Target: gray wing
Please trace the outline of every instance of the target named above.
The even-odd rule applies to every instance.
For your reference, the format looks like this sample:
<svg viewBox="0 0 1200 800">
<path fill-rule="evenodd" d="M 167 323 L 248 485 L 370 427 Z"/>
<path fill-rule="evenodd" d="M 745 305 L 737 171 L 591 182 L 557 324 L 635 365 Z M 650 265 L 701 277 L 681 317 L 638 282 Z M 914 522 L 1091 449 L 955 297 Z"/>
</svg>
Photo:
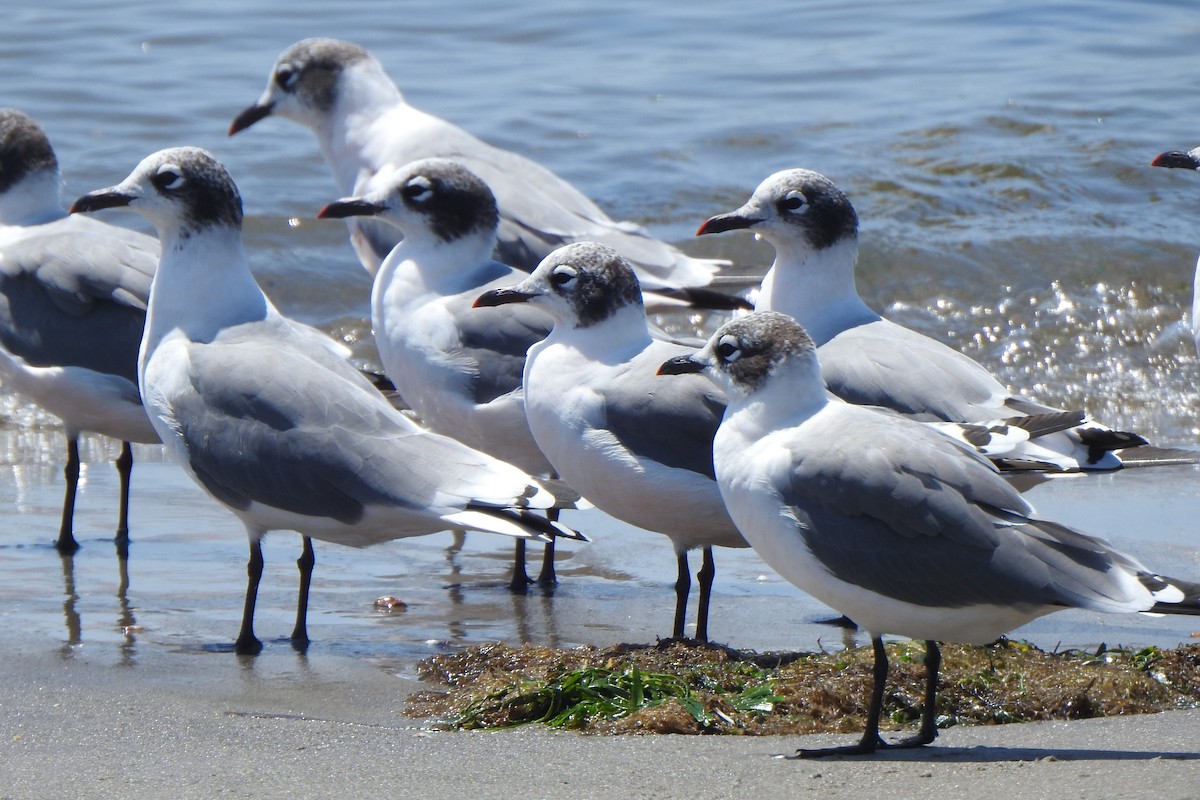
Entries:
<svg viewBox="0 0 1200 800">
<path fill-rule="evenodd" d="M 333 367 L 336 357 L 318 348 L 309 353 L 281 346 L 273 339 L 259 340 L 236 330 L 211 344 L 190 346 L 190 390 L 178 397 L 172 412 L 186 444 L 190 466 L 208 491 L 233 507 L 245 509 L 252 501 L 302 514 L 327 517 L 352 524 L 371 503 L 411 508 L 417 515 L 435 515 L 462 508 L 472 500 L 497 496 L 487 457 L 446 438 L 415 432 L 349 364 Z M 524 487 L 515 486 L 510 496 L 519 497 Z"/>
<path fill-rule="evenodd" d="M 630 452 L 671 467 L 693 471 L 715 480 L 713 461 L 713 439 L 722 419 L 726 404 L 725 398 L 710 380 L 701 375 L 691 374 L 663 377 L 657 375 L 657 367 L 672 356 L 693 352 L 690 348 L 678 347 L 665 343 L 656 343 L 631 363 L 628 371 L 619 379 L 601 388 L 607 427 Z"/>
<path fill-rule="evenodd" d="M 520 388 L 528 348 L 547 337 L 554 321 L 540 309 L 524 303 L 489 307 L 474 308 L 472 304 L 478 295 L 495 286 L 508 286 L 519 278 L 506 277 L 459 295 L 446 304 L 458 327 L 461 355 L 473 364 L 471 386 L 476 404 L 484 404 Z"/>
<path fill-rule="evenodd" d="M 858 408 L 821 430 L 822 446 L 804 445 L 793 453 L 795 466 L 780 494 L 809 525 L 798 529 L 815 556 L 837 577 L 896 599 L 926 606 L 958 607 L 976 604 L 1037 605 L 1089 605 L 1085 600 L 1114 592 L 1114 581 L 1104 578 L 1117 563 L 1128 563 L 1098 540 L 1029 516 L 1031 509 L 986 460 L 965 451 L 940 434 Z"/>
<path fill-rule="evenodd" d="M 124 377 L 136 384 L 136 362 L 149 290 L 158 259 L 158 244 L 153 238 L 85 217 L 71 217 L 31 229 L 29 235 L 4 246 L 0 267 L 0 344 L 35 366 L 77 366 Z"/>
<path fill-rule="evenodd" d="M 918 419 L 958 422 L 984 421 L 1007 416 L 1005 402 L 1011 393 L 978 363 L 938 341 L 884 320 L 848 329 L 820 347 L 818 351 L 823 376 L 829 389 L 839 397 L 853 404 L 884 407 Z"/>
</svg>

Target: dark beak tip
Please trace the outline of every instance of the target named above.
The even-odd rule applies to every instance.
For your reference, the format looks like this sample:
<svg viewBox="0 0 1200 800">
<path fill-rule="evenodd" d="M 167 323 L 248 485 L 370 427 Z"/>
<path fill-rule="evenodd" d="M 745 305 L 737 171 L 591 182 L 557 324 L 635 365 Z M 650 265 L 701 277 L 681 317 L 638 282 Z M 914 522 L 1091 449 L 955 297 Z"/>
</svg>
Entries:
<svg viewBox="0 0 1200 800">
<path fill-rule="evenodd" d="M 228 132 L 228 136 L 232 136 L 250 127 L 266 117 L 271 115 L 273 108 L 271 105 L 260 105 L 256 104 L 248 107 L 238 114 L 231 123 Z"/>
</svg>

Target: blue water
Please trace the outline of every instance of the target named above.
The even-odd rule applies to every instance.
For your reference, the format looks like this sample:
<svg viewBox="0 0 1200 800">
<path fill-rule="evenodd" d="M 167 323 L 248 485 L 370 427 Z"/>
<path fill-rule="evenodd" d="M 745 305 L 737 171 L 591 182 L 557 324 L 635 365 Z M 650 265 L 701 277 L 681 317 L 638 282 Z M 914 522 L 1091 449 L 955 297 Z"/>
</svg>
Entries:
<svg viewBox="0 0 1200 800">
<path fill-rule="evenodd" d="M 299 38 L 325 34 L 354 40 L 373 50 L 415 105 L 453 120 L 486 139 L 536 158 L 578 185 L 616 217 L 633 219 L 686 249 L 765 266 L 770 251 L 744 236 L 692 238 L 703 218 L 739 205 L 762 178 L 783 167 L 804 166 L 826 173 L 847 190 L 863 221 L 860 285 L 866 299 L 895 319 L 951 341 L 1013 384 L 1051 403 L 1086 406 L 1096 417 L 1168 444 L 1197 446 L 1197 359 L 1185 326 L 1199 236 L 1200 176 L 1147 167 L 1155 153 L 1200 144 L 1200 114 L 1192 101 L 1200 20 L 1186 4 L 1167 2 L 783 3 L 524 3 L 210 2 L 55 2 L 8 11 L 0 40 L 6 70 L 2 103 L 26 110 L 45 126 L 63 163 L 67 199 L 122 179 L 142 157 L 165 146 L 206 146 L 227 164 L 243 192 L 251 266 L 280 307 L 349 341 L 371 363 L 366 274 L 357 265 L 341 224 L 312 219 L 337 193 L 308 131 L 271 119 L 232 139 L 225 134 L 232 117 L 260 95 L 277 54 Z M 5 479 L 0 495 L 0 610 L 9 629 L 75 652 L 93 642 L 123 655 L 144 646 L 211 647 L 232 638 L 240 610 L 245 545 L 239 524 L 195 489 L 155 448 L 142 448 L 135 474 L 134 547 L 123 592 L 108 537 L 113 513 L 112 445 L 89 439 L 87 480 L 78 508 L 84 548 L 67 577 L 51 548 L 61 491 L 62 439 L 55 421 L 8 397 L 0 437 Z M 666 540 L 621 528 L 594 513 L 583 520 L 597 543 L 567 550 L 558 597 L 511 600 L 503 591 L 507 546 L 474 538 L 455 552 L 447 536 L 404 542 L 363 553 L 330 547 L 319 550 L 313 633 L 326 646 L 414 655 L 450 643 L 501 638 L 600 643 L 667 633 L 673 565 Z M 1196 576 L 1194 470 L 1185 469 L 1041 487 L 1031 497 L 1045 511 Z M 823 613 L 746 553 L 721 555 L 713 636 L 750 647 L 805 647 L 840 634 L 807 624 Z M 1188 640 L 1188 626 L 1063 615 L 1038 623 L 1029 633 L 1042 644 Z M 289 631 L 295 536 L 272 536 L 259 619 L 266 639 Z M 416 598 L 405 615 L 379 616 L 370 602 L 389 591 Z M 712 319 L 666 317 L 667 326 L 703 331 Z M 793 611 L 785 626 L 766 626 L 783 603 Z"/>
</svg>

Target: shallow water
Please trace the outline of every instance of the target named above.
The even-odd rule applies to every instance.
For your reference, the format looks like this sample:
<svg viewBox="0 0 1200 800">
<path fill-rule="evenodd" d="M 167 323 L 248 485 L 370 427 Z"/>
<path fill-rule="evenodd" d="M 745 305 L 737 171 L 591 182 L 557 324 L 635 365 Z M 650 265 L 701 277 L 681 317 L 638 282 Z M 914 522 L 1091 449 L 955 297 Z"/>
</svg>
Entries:
<svg viewBox="0 0 1200 800">
<path fill-rule="evenodd" d="M 231 140 L 224 135 L 232 116 L 259 96 L 276 55 L 295 40 L 320 33 L 356 40 L 374 51 L 416 105 L 451 119 L 489 140 L 535 157 L 567 177 L 618 217 L 634 219 L 692 252 L 721 253 L 762 269 L 771 253 L 745 236 L 692 238 L 699 221 L 740 204 L 762 178 L 783 167 L 806 166 L 826 173 L 847 190 L 863 221 L 860 285 L 867 300 L 896 320 L 956 343 L 1007 381 L 1050 403 L 1085 406 L 1097 417 L 1167 445 L 1198 446 L 1196 357 L 1185 325 L 1199 232 L 1200 177 L 1146 166 L 1157 152 L 1200 144 L 1200 129 L 1187 101 L 1195 78 L 1196 15 L 1175 3 L 884 3 L 732 4 L 701 0 L 682 9 L 633 3 L 412 3 L 385 15 L 370 3 L 296 0 L 284 11 L 262 1 L 110 5 L 80 2 L 12 11 L 0 35 L 8 75 L 3 102 L 31 113 L 47 128 L 64 168 L 67 198 L 119 181 L 145 155 L 164 146 L 193 143 L 210 149 L 228 165 L 245 196 L 249 257 L 266 290 L 284 310 L 345 338 L 371 363 L 365 274 L 353 258 L 340 223 L 314 221 L 315 211 L 337 195 L 310 134 L 285 121 L 268 120 Z M 240 614 L 246 544 L 239 525 L 151 448 L 138 448 L 127 589 L 108 538 L 115 517 L 113 445 L 89 439 L 77 527 L 84 546 L 66 573 L 52 547 L 61 499 L 62 438 L 55 421 L 8 397 L 0 432 L 5 480 L 0 488 L 0 612 L 9 631 L 28 631 L 31 644 L 133 662 L 146 646 L 216 651 L 233 638 Z M 407 658 L 455 644 L 500 638 L 563 643 L 651 640 L 669 629 L 673 562 L 666 540 L 627 529 L 593 512 L 571 521 L 595 536 L 594 545 L 565 547 L 557 596 L 512 598 L 505 591 L 509 544 L 475 536 L 456 552 L 448 534 L 391 544 L 364 552 L 320 546 L 311 625 L 316 647 Z M 1155 565 L 1198 576 L 1194 469 L 1123 473 L 1038 487 L 1031 496 L 1043 512 L 1113 539 Z M 809 624 L 826 613 L 773 575 L 748 550 L 721 552 L 712 635 L 737 646 L 786 649 L 842 642 L 842 632 Z M 1195 624 L 1139 618 L 1105 619 L 1073 612 L 1052 616 L 1018 632 L 1045 646 L 1186 641 Z M 298 539 L 277 533 L 269 537 L 259 632 L 276 649 L 290 630 Z M 701 315 L 663 319 L 671 328 L 704 331 L 718 320 Z M 376 612 L 372 600 L 393 593 L 410 603 L 404 614 Z"/>
</svg>

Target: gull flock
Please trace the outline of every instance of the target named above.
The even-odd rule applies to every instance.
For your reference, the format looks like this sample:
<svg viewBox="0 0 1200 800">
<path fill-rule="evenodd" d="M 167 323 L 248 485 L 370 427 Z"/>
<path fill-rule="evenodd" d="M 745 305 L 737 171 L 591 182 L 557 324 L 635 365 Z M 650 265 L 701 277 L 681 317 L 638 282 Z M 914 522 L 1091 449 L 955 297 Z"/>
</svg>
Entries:
<svg viewBox="0 0 1200 800">
<path fill-rule="evenodd" d="M 241 520 L 249 538 L 248 579 L 236 653 L 261 652 L 253 622 L 267 531 L 295 531 L 303 538 L 293 647 L 307 648 L 306 612 L 318 541 L 357 547 L 448 530 L 488 532 L 517 542 L 511 588 L 526 591 L 525 545 L 532 540 L 547 548 L 538 584 L 554 586 L 554 542 L 587 539 L 570 527 L 569 510 L 590 507 L 670 540 L 677 567 L 672 637 L 685 638 L 693 549 L 702 551 L 695 639 L 706 642 L 720 547 L 752 548 L 772 569 L 870 634 L 876 661 L 867 729 L 856 743 L 800 756 L 855 755 L 932 743 L 940 641 L 986 643 L 1037 617 L 1065 608 L 1200 615 L 1200 576 L 1168 576 L 1094 537 L 1038 515 L 1019 491 L 1031 476 L 1112 471 L 1123 466 L 1196 463 L 1197 453 L 1152 445 L 1142 436 L 1008 390 L 980 364 L 943 343 L 884 319 L 857 294 L 858 217 L 846 193 L 818 172 L 787 168 L 767 177 L 742 205 L 701 222 L 698 236 L 749 230 L 773 246 L 776 256 L 754 292 L 736 294 L 726 261 L 690 257 L 634 224 L 613 220 L 577 189 L 541 166 L 410 106 L 376 57 L 351 42 L 308 38 L 282 52 L 259 99 L 232 119 L 231 137 L 274 115 L 313 131 L 337 192 L 314 201 L 313 215 L 346 221 L 351 246 L 371 279 L 371 323 L 383 368 L 398 398 L 387 397 L 353 365 L 343 344 L 280 313 L 250 273 L 242 240 L 242 200 L 233 175 L 208 152 L 189 146 L 159 150 L 64 208 L 57 157 L 38 123 L 15 108 L 0 111 L 0 382 L 61 420 L 69 441 L 59 552 L 74 553 L 73 511 L 83 431 L 122 441 L 119 541 L 128 542 L 130 442 L 159 443 L 197 485 Z M 887 665 L 885 634 L 926 641 L 927 689 L 921 727 L 910 739 L 886 740 L 878 729 Z M 671 305 L 722 309 L 728 319 L 705 341 L 678 341 L 648 322 L 646 308 Z M 119 206 L 148 219 L 158 239 L 104 223 L 102 211 Z M 1200 148 L 1162 153 L 1152 165 L 1200 170 Z M 647 536 L 647 558 L 666 550 Z"/>
</svg>

